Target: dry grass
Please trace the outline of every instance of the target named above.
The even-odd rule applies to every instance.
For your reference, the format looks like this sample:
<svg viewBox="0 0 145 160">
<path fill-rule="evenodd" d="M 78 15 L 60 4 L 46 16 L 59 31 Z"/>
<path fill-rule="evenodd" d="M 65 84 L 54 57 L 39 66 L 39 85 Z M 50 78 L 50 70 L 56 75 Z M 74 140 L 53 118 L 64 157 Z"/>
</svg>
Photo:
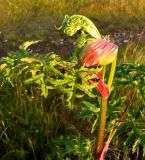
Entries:
<svg viewBox="0 0 145 160">
<path fill-rule="evenodd" d="M 123 47 L 120 47 L 120 48 L 118 56 L 118 64 L 127 63 L 140 64 L 144 64 L 145 62 L 145 46 L 144 44 L 140 42 L 136 43 L 134 42 L 130 42 L 129 44 Z"/>
</svg>

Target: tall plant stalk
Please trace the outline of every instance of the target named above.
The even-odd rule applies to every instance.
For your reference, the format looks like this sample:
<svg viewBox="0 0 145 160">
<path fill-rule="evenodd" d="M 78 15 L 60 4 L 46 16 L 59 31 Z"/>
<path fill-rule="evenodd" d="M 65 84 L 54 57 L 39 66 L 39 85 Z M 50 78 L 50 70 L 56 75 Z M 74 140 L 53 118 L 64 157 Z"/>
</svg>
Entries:
<svg viewBox="0 0 145 160">
<path fill-rule="evenodd" d="M 100 113 L 100 123 L 98 137 L 97 145 L 96 150 L 96 160 L 98 160 L 100 156 L 103 145 L 104 136 L 106 121 L 107 107 L 107 99 L 103 100 L 102 101 L 102 105 Z"/>
<path fill-rule="evenodd" d="M 100 123 L 98 135 L 97 141 L 96 152 L 96 160 L 102 160 L 105 158 L 101 156 L 101 153 L 103 148 L 103 144 L 105 132 L 106 121 L 107 109 L 107 105 L 108 99 L 102 99 L 102 103 L 100 113 Z M 107 83 L 108 87 L 109 91 L 110 91 L 113 81 L 115 72 L 116 64 L 116 56 L 111 65 L 110 73 L 108 81 L 108 85 Z M 103 78 L 104 78 L 106 67 L 107 66 L 105 66 L 103 74 Z"/>
<path fill-rule="evenodd" d="M 75 15 L 71 16 L 65 16 L 65 17 L 61 25 L 58 29 L 59 30 L 63 30 L 64 33 L 69 36 L 72 36 L 80 30 L 81 30 L 81 33 L 78 40 L 78 47 L 74 55 L 74 57 L 76 57 L 76 53 L 79 52 L 80 60 L 81 64 L 88 68 L 96 66 L 103 66 L 103 74 L 104 75 L 100 76 L 96 74 L 96 78 L 87 81 L 91 84 L 95 82 L 95 80 L 98 80 L 98 83 L 96 87 L 97 90 L 100 94 L 102 98 L 102 101 L 100 115 L 100 123 L 97 142 L 96 153 L 96 154 L 98 158 L 101 153 L 101 151 L 103 147 L 104 136 L 106 123 L 107 105 L 108 98 L 111 87 L 113 81 L 116 65 L 116 57 L 118 49 L 118 46 L 110 42 L 105 39 L 102 39 L 101 35 L 95 25 L 87 18 L 83 16 L 79 15 Z M 104 81 L 106 69 L 106 65 L 110 64 L 111 63 L 112 63 L 109 77 L 107 86 Z"/>
<path fill-rule="evenodd" d="M 136 92 L 132 91 L 134 92 L 131 92 L 129 96 L 130 98 L 131 99 L 127 98 L 125 103 L 127 103 L 125 108 L 119 120 L 114 123 L 117 124 L 113 127 L 106 141 L 102 150 L 101 151 L 101 155 L 99 156 L 99 160 L 103 160 L 108 150 L 109 146 L 109 145 L 111 142 L 115 134 L 118 129 L 118 127 L 124 123 L 124 119 L 126 115 L 126 113 L 128 109 L 131 105 L 131 104 L 133 101 L 133 99 L 136 94 Z"/>
<path fill-rule="evenodd" d="M 110 91 L 113 81 L 116 67 L 116 58 L 117 58 L 116 56 L 111 65 L 110 75 L 109 77 L 108 84 L 107 83 L 109 90 Z"/>
</svg>

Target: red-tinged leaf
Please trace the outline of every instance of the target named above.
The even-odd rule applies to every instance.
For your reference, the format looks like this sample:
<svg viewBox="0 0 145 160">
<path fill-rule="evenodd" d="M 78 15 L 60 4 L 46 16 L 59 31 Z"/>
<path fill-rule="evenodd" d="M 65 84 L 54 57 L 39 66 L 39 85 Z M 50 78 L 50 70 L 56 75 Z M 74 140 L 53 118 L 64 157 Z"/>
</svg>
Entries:
<svg viewBox="0 0 145 160">
<path fill-rule="evenodd" d="M 103 82 L 105 81 L 100 80 L 96 88 L 96 89 L 100 94 L 102 98 L 103 99 L 107 99 L 109 96 L 109 91 L 108 86 Z"/>
</svg>

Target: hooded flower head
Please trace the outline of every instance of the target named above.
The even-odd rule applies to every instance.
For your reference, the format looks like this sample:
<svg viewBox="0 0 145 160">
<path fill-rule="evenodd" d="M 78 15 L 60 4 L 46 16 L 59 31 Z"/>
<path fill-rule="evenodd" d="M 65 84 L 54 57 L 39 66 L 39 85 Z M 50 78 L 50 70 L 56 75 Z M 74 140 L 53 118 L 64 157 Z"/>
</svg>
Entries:
<svg viewBox="0 0 145 160">
<path fill-rule="evenodd" d="M 102 39 L 95 39 L 93 40 L 89 42 L 88 42 L 87 46 L 83 49 L 82 54 L 80 58 L 80 59 L 82 63 L 85 67 L 91 67 L 95 65 L 99 66 L 100 65 L 106 65 L 112 62 L 115 58 L 117 54 L 118 48 L 118 46 L 106 40 Z"/>
<path fill-rule="evenodd" d="M 81 62 L 84 66 L 89 68 L 95 66 L 106 65 L 112 62 L 116 58 L 118 49 L 118 46 L 104 39 L 95 39 L 91 41 L 86 45 L 83 50 L 80 58 Z M 91 84 L 92 84 L 97 81 L 96 89 L 100 94 L 102 98 L 103 99 L 107 99 L 109 96 L 109 89 L 108 87 L 102 79 L 102 72 L 98 72 L 97 74 L 96 72 L 96 77 L 87 81 Z M 84 75 L 86 76 L 90 76 L 89 74 L 85 73 Z"/>
</svg>

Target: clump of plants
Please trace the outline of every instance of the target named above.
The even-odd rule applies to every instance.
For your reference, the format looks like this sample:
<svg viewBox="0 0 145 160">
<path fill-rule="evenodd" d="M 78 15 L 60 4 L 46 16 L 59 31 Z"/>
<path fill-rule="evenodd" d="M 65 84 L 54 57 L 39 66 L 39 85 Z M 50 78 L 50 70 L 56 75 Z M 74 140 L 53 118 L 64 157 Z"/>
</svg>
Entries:
<svg viewBox="0 0 145 160">
<path fill-rule="evenodd" d="M 20 46 L 20 51 L 13 53 L 9 53 L 9 56 L 1 58 L 0 73 L 0 91 L 1 99 L 0 103 L 1 113 L 1 121 L 0 126 L 1 134 L 0 142 L 3 149 L 0 153 L 0 158 L 5 159 L 11 157 L 18 159 L 39 159 L 46 160 L 65 159 L 69 160 L 77 159 L 79 160 L 84 159 L 89 160 L 93 159 L 98 160 L 102 160 L 106 158 L 112 159 L 134 157 L 142 159 L 145 155 L 144 128 L 144 97 L 144 65 L 124 64 L 116 67 L 116 63 L 118 46 L 110 42 L 107 36 L 102 36 L 92 22 L 86 17 L 79 15 L 74 15 L 70 17 L 66 15 L 61 26 L 55 29 L 62 31 L 69 36 L 77 35 L 76 48 L 68 60 L 64 60 L 58 55 L 49 53 L 44 55 L 30 53 L 27 49 L 32 43 L 37 43 L 40 41 L 27 42 Z"/>
</svg>

